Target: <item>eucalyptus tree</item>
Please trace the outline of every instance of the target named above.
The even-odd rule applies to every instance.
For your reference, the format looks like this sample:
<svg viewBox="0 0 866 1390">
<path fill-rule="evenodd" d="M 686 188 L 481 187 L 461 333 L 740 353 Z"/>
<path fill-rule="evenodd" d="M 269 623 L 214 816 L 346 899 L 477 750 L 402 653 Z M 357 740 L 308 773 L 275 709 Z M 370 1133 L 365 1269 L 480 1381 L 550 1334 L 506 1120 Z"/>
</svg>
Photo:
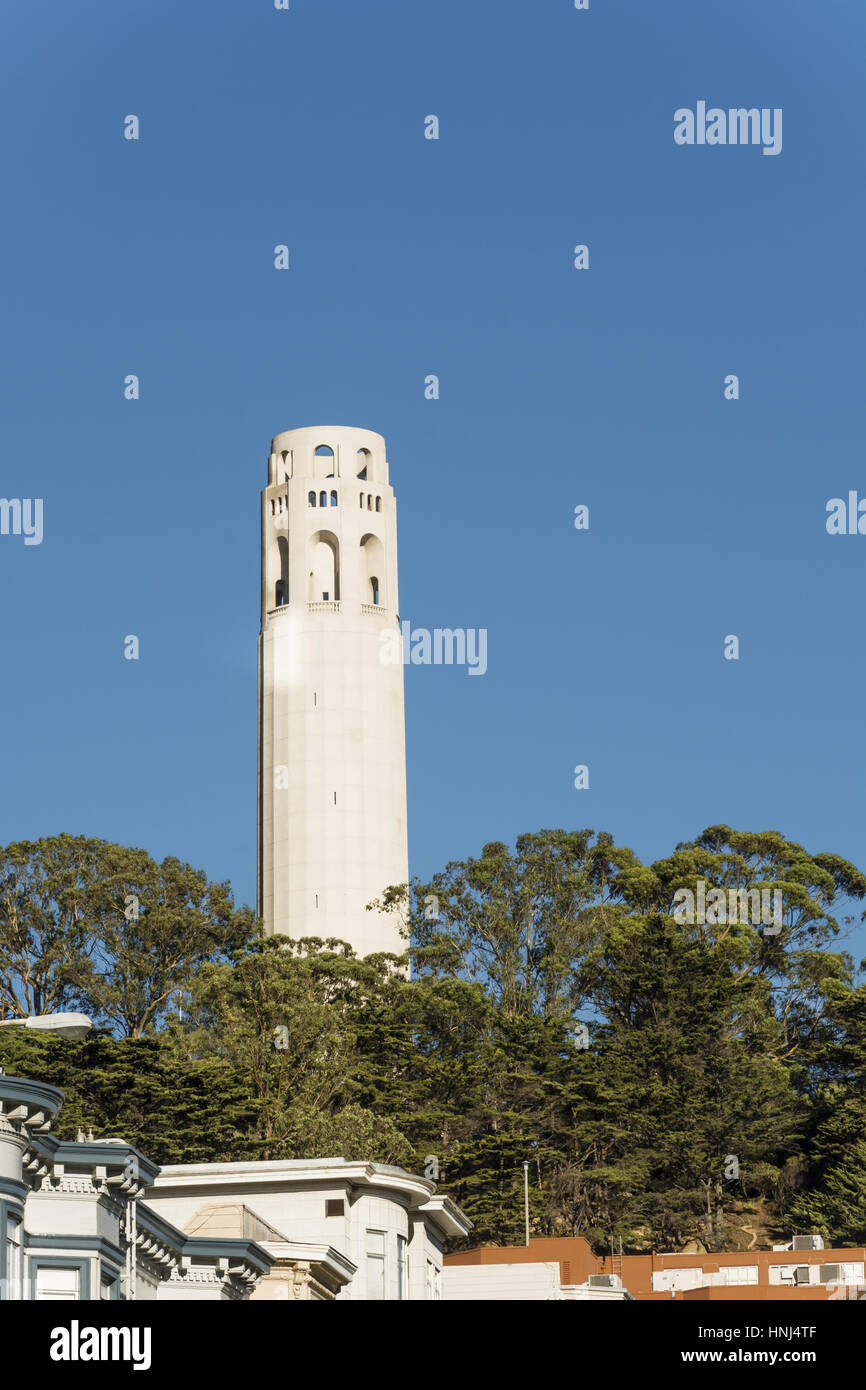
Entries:
<svg viewBox="0 0 866 1390">
<path fill-rule="evenodd" d="M 229 884 L 211 882 L 204 873 L 171 856 L 158 864 L 144 851 L 81 836 L 60 835 L 31 842 L 18 842 L 0 850 L 0 1013 L 11 1018 L 78 1007 L 121 1036 L 139 1037 L 159 1026 L 204 962 L 225 959 L 254 933 L 255 917 L 248 908 L 235 908 Z"/>
</svg>

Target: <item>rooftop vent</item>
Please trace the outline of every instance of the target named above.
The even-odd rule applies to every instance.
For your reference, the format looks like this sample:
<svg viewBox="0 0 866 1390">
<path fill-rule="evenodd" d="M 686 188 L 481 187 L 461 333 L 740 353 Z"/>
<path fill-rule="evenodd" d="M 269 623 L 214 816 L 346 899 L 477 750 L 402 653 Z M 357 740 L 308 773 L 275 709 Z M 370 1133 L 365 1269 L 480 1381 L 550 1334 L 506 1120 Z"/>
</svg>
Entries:
<svg viewBox="0 0 866 1390">
<path fill-rule="evenodd" d="M 794 1251 L 803 1250 L 820 1250 L 824 1248 L 823 1238 L 817 1234 L 800 1234 L 793 1236 L 792 1248 Z"/>
</svg>

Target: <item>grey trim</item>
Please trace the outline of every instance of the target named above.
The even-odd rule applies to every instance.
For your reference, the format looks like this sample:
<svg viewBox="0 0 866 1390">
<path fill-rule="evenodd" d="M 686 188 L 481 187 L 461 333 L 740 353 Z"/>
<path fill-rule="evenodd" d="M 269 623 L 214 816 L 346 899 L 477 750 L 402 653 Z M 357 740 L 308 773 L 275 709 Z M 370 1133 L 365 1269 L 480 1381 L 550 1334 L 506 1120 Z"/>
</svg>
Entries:
<svg viewBox="0 0 866 1390">
<path fill-rule="evenodd" d="M 225 1257 L 245 1260 L 262 1275 L 267 1274 L 275 1262 L 275 1256 L 270 1255 L 263 1244 L 249 1239 L 236 1237 L 204 1237 L 190 1236 L 175 1227 L 143 1201 L 138 1201 L 137 1206 L 137 1222 L 139 1231 L 152 1235 L 183 1256 L 211 1259 Z"/>
<path fill-rule="evenodd" d="M 25 1184 L 14 1179 L 0 1177 L 0 1199 L 4 1199 L 18 1202 L 23 1207 L 27 1194 L 27 1188 Z"/>
<path fill-rule="evenodd" d="M 155 1237 L 178 1253 L 182 1251 L 185 1243 L 188 1238 L 185 1233 L 173 1225 L 169 1221 L 147 1205 L 145 1201 L 138 1199 L 137 1204 L 136 1218 L 139 1231 L 145 1231 L 150 1235 Z"/>
<path fill-rule="evenodd" d="M 91 1169 L 97 1165 L 111 1168 L 124 1167 L 132 1155 L 135 1159 L 137 1180 L 143 1185 L 152 1185 L 160 1171 L 159 1165 L 141 1153 L 131 1144 L 106 1144 L 97 1140 L 88 1142 L 59 1141 L 53 1155 L 54 1161 L 65 1165 Z"/>
<path fill-rule="evenodd" d="M 25 1244 L 26 1238 L 23 1222 L 23 1212 L 16 1207 L 11 1207 L 7 1202 L 0 1200 L 0 1299 L 6 1300 L 7 1280 L 9 1276 L 7 1260 L 7 1220 L 10 1216 L 17 1221 L 19 1238 L 19 1252 L 20 1284 L 24 1284 L 24 1276 Z M 19 1291 L 19 1298 L 23 1298 L 23 1286 Z"/>
<path fill-rule="evenodd" d="M 43 1083 L 3 1074 L 0 1080 L 0 1097 L 5 1102 L 23 1103 L 45 1111 L 53 1118 L 59 1109 L 64 1099 L 64 1093 L 56 1087 Z"/>
<path fill-rule="evenodd" d="M 80 1274 L 79 1287 L 79 1301 L 91 1301 L 90 1284 L 90 1260 L 85 1258 L 77 1259 L 49 1256 L 41 1257 L 29 1257 L 27 1262 L 28 1266 L 26 1280 L 27 1296 L 31 1302 L 36 1300 L 36 1281 L 38 1268 L 77 1268 Z"/>
<path fill-rule="evenodd" d="M 7 1214 L 8 1210 L 6 1202 L 0 1198 L 0 1298 L 5 1287 L 5 1282 L 7 1278 L 7 1251 L 6 1236 Z"/>
<path fill-rule="evenodd" d="M 121 1301 L 121 1283 L 120 1272 L 106 1271 L 105 1266 L 103 1264 L 100 1269 L 100 1298 L 102 1293 L 102 1285 L 109 1285 L 109 1292 L 108 1301 Z"/>
<path fill-rule="evenodd" d="M 80 1235 L 33 1235 L 26 1233 L 26 1245 L 28 1250 L 43 1251 L 47 1249 L 55 1249 L 91 1252 L 105 1257 L 122 1266 L 124 1258 L 122 1250 L 104 1237 Z"/>
<path fill-rule="evenodd" d="M 48 1161 L 53 1161 L 54 1155 L 61 1142 L 55 1135 L 49 1132 L 37 1132 L 30 1135 L 30 1147 L 33 1152 Z"/>
<path fill-rule="evenodd" d="M 230 1257 L 244 1260 L 263 1275 L 268 1274 L 276 1260 L 257 1242 L 240 1238 L 206 1237 L 187 1237 L 183 1246 L 183 1254 L 187 1256 L 212 1259 Z"/>
</svg>

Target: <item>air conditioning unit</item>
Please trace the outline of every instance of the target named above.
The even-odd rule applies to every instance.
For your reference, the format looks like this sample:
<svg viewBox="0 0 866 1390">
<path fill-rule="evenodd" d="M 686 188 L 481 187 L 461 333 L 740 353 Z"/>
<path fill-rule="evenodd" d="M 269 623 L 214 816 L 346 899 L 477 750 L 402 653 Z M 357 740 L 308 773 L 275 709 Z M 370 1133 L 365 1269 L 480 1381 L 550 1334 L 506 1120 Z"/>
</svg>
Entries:
<svg viewBox="0 0 866 1390">
<path fill-rule="evenodd" d="M 827 1264 L 819 1266 L 819 1279 L 822 1284 L 839 1283 L 843 1283 L 843 1274 L 842 1265 L 838 1264 Z"/>
<path fill-rule="evenodd" d="M 801 1266 L 794 1269 L 794 1285 L 804 1285 L 810 1283 L 810 1271 L 809 1266 Z"/>
<path fill-rule="evenodd" d="M 599 1275 L 590 1275 L 588 1279 L 588 1286 L 592 1288 L 611 1288 L 618 1289 L 622 1287 L 620 1277 L 612 1274 L 603 1274 Z"/>
<path fill-rule="evenodd" d="M 793 1236 L 792 1248 L 794 1251 L 803 1250 L 819 1250 L 824 1248 L 823 1240 L 821 1236 L 816 1234 L 801 1234 Z"/>
</svg>

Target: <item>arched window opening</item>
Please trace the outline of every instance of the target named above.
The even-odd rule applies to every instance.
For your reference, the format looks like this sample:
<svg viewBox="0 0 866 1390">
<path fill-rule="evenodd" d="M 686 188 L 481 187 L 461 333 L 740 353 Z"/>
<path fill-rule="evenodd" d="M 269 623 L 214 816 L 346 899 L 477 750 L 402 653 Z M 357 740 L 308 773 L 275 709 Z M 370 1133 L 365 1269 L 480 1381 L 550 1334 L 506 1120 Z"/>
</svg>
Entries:
<svg viewBox="0 0 866 1390">
<path fill-rule="evenodd" d="M 330 506 L 337 506 L 338 502 L 337 495 L 337 491 L 331 491 L 330 498 Z"/>
<path fill-rule="evenodd" d="M 278 556 L 278 577 L 275 583 L 275 607 L 281 607 L 288 603 L 289 595 L 289 586 L 288 541 L 283 535 L 277 538 Z"/>
<path fill-rule="evenodd" d="M 311 536 L 309 553 L 311 565 L 308 583 L 308 601 L 314 603 L 340 601 L 339 547 L 337 538 L 329 532 L 320 531 Z"/>
<path fill-rule="evenodd" d="M 371 453 L 366 449 L 362 448 L 357 450 L 356 458 L 357 472 L 357 478 L 366 480 L 368 476 L 367 470 L 371 462 Z"/>
<path fill-rule="evenodd" d="M 367 495 L 367 510 L 372 510 L 372 495 Z"/>
<path fill-rule="evenodd" d="M 322 508 L 327 506 L 327 494 L 325 491 L 321 491 L 319 498 L 319 504 Z"/>
<path fill-rule="evenodd" d="M 380 577 L 385 573 L 384 550 L 381 540 L 371 534 L 367 534 L 362 537 L 360 548 L 360 584 L 363 603 L 378 606 L 384 605 L 385 598 L 380 585 Z"/>
<path fill-rule="evenodd" d="M 311 508 L 316 506 L 316 496 L 315 492 L 311 491 L 308 494 L 308 504 Z"/>
<path fill-rule="evenodd" d="M 375 510 L 380 513 L 381 510 L 381 497 L 377 496 L 375 500 Z"/>
<path fill-rule="evenodd" d="M 315 450 L 315 477 L 320 478 L 335 477 L 335 458 L 333 449 L 326 445 L 320 445 Z"/>
<path fill-rule="evenodd" d="M 360 500 L 360 506 L 363 510 L 364 502 L 364 494 L 362 493 L 361 492 L 359 502 Z"/>
</svg>

